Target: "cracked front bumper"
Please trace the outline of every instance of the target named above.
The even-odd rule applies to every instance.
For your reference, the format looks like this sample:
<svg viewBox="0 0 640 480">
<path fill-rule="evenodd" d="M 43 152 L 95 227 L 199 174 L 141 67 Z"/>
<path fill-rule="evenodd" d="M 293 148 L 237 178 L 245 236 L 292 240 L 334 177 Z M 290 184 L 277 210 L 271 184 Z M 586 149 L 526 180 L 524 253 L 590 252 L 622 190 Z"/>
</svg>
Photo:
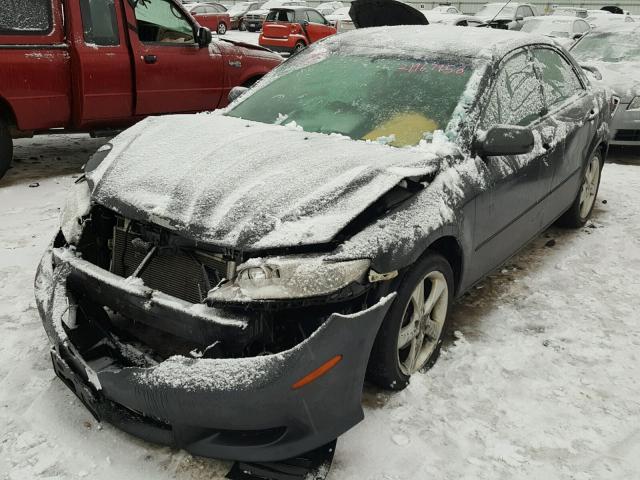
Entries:
<svg viewBox="0 0 640 480">
<path fill-rule="evenodd" d="M 53 249 L 46 253 L 38 269 L 35 284 L 37 305 L 52 346 L 51 355 L 56 373 L 98 419 L 107 421 L 134 435 L 150 441 L 182 448 L 196 455 L 225 459 L 252 461 L 282 460 L 311 450 L 329 442 L 363 419 L 361 396 L 366 367 L 373 342 L 382 321 L 393 299 L 393 295 L 384 298 L 371 308 L 351 315 L 334 314 L 306 340 L 289 350 L 273 355 L 233 359 L 196 359 L 177 356 L 149 368 L 114 366 L 112 362 L 87 362 L 67 334 L 74 324 L 74 299 L 67 286 L 71 278 L 81 279 L 94 289 L 102 286 L 126 305 L 155 297 L 146 287 L 128 284 L 125 280 L 100 269 L 62 249 Z M 328 373 L 302 388 L 294 389 L 292 385 L 336 355 L 342 355 L 342 360 Z M 185 312 L 163 296 L 166 306 L 154 301 L 154 309 L 173 308 L 177 318 Z M 216 326 L 215 312 L 207 318 L 208 324 Z M 228 319 L 220 318 L 220 325 L 228 327 Z"/>
</svg>

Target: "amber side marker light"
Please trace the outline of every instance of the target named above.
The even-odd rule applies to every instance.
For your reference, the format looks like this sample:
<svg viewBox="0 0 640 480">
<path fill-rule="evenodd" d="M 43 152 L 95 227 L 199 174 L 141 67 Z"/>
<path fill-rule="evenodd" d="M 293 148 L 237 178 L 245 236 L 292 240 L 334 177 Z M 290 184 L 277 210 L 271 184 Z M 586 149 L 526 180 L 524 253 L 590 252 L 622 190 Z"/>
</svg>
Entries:
<svg viewBox="0 0 640 480">
<path fill-rule="evenodd" d="M 316 369 L 308 374 L 298 381 L 292 385 L 292 389 L 298 389 L 316 380 L 328 372 L 338 364 L 342 360 L 343 356 L 341 355 L 336 355 Z"/>
</svg>

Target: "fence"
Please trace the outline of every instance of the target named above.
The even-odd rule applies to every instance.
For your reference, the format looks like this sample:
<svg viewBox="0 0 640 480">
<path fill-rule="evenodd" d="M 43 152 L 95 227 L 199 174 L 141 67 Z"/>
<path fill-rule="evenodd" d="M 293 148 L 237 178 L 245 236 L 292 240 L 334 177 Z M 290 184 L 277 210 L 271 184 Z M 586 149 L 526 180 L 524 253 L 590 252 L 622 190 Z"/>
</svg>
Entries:
<svg viewBox="0 0 640 480">
<path fill-rule="evenodd" d="M 591 9 L 599 9 L 606 5 L 615 5 L 635 15 L 640 15 L 640 1 L 604 2 L 592 0 L 563 1 L 521 0 L 521 3 L 530 3 L 536 6 L 540 14 L 551 12 L 554 6 L 571 7 L 577 7 Z M 472 14 L 476 12 L 485 4 L 493 0 L 475 0 L 460 1 L 448 0 L 447 3 L 450 3 L 461 11 L 468 14 Z M 420 9 L 430 9 L 444 2 L 442 1 L 432 1 L 406 0 L 406 3 Z M 307 5 L 314 7 L 328 0 L 307 0 Z M 245 0 L 222 1 L 226 4 L 233 4 Z M 345 5 L 348 5 L 349 0 L 342 0 Z"/>
</svg>

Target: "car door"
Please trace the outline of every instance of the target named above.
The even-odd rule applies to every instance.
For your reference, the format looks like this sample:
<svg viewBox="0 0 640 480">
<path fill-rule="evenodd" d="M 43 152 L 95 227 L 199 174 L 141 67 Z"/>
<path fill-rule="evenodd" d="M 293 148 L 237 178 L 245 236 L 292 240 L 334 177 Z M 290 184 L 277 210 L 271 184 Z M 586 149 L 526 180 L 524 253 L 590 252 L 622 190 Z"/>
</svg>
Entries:
<svg viewBox="0 0 640 480">
<path fill-rule="evenodd" d="M 550 193 L 545 206 L 544 225 L 550 224 L 567 209 L 577 194 L 581 181 L 581 173 L 597 132 L 597 117 L 599 112 L 597 104 L 578 74 L 574 66 L 561 51 L 551 47 L 539 47 L 532 49 L 537 70 L 542 82 L 549 128 L 554 129 L 551 137 L 554 144 L 563 144 L 563 155 L 550 157 L 553 164 L 553 174 L 550 185 Z"/>
<path fill-rule="evenodd" d="M 206 27 L 215 32 L 217 27 L 217 22 L 215 16 L 211 14 L 213 12 L 209 11 L 207 6 L 201 5 L 190 10 L 191 15 L 195 18 L 199 25 Z"/>
<path fill-rule="evenodd" d="M 195 23 L 176 3 L 170 0 L 155 0 L 151 2 L 136 2 L 132 18 L 128 18 L 131 28 L 135 25 L 135 33 L 130 31 L 131 43 L 135 68 L 136 100 L 136 114 L 141 115 L 209 110 L 218 107 L 224 87 L 222 56 L 213 42 L 208 48 L 199 48 L 195 38 L 197 31 Z"/>
<path fill-rule="evenodd" d="M 133 91 L 130 53 L 127 44 L 125 33 L 121 27 L 123 20 L 120 4 L 112 0 L 79 0 L 82 24 L 72 22 L 75 54 L 71 57 L 74 70 L 74 91 L 75 95 L 74 114 L 76 125 L 96 125 L 130 120 L 133 113 Z"/>
<path fill-rule="evenodd" d="M 474 230 L 474 262 L 472 266 L 472 276 L 479 278 L 511 256 L 543 228 L 543 201 L 548 192 L 552 172 L 548 160 L 548 152 L 544 147 L 543 132 L 545 128 L 544 118 L 545 110 L 540 81 L 535 73 L 531 53 L 526 49 L 517 49 L 502 60 L 494 77 L 488 101 L 479 124 L 479 137 L 494 125 L 515 125 L 529 128 L 533 131 L 536 142 L 532 153 L 516 156 L 486 157 L 481 164 L 488 182 L 485 188 L 476 199 L 476 218 Z"/>
<path fill-rule="evenodd" d="M 306 32 L 310 42 L 311 43 L 315 42 L 336 32 L 331 26 L 329 26 L 325 18 L 318 12 L 314 10 L 307 10 L 306 15 L 309 23 L 306 27 Z"/>
</svg>

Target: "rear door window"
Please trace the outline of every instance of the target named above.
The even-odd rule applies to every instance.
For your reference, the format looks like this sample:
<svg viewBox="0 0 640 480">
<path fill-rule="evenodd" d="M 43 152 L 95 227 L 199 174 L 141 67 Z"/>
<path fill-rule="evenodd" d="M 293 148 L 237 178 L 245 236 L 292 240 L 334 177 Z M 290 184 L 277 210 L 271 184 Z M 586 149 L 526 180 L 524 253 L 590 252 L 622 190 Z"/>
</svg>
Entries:
<svg viewBox="0 0 640 480">
<path fill-rule="evenodd" d="M 551 108 L 582 92 L 584 89 L 577 75 L 569 63 L 563 57 L 553 50 L 545 48 L 537 48 L 533 50 L 536 63 L 541 75 L 544 94 L 547 106 Z"/>
<path fill-rule="evenodd" d="M 53 28 L 51 4 L 51 0 L 0 0 L 0 34 L 19 35 L 45 34 L 51 32 Z"/>
<path fill-rule="evenodd" d="M 85 43 L 100 46 L 115 46 L 119 45 L 119 32 L 114 0 L 80 0 L 80 4 L 84 33 L 84 37 Z"/>
</svg>

